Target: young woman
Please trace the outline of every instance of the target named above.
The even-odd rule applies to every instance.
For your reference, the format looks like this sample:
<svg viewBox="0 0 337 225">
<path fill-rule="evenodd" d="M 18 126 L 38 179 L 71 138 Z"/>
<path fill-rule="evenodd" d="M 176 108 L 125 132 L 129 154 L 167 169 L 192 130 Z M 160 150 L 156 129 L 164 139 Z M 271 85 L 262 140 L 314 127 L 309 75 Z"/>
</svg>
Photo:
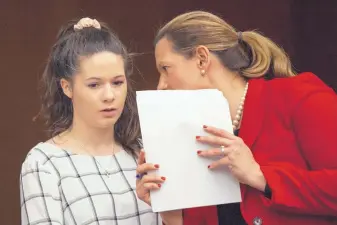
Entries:
<svg viewBox="0 0 337 225">
<path fill-rule="evenodd" d="M 56 224 L 63 225 L 89 224 L 114 225 L 155 225 L 162 224 L 157 214 L 153 213 L 150 207 L 138 199 L 135 193 L 136 159 L 140 149 L 140 130 L 136 107 L 135 96 L 128 81 L 130 73 L 130 61 L 127 51 L 116 35 L 110 31 L 108 27 L 97 21 L 89 18 L 83 18 L 77 23 L 70 23 L 62 28 L 52 49 L 43 77 L 44 90 L 42 94 L 43 100 L 41 114 L 45 119 L 51 136 L 50 140 L 38 144 L 31 149 L 22 165 L 20 190 L 21 194 L 22 225 Z"/>
<path fill-rule="evenodd" d="M 242 196 L 242 203 L 182 210 L 160 213 L 166 225 L 241 225 L 245 224 L 262 225 L 297 225 L 301 224 L 312 225 L 336 225 L 337 211 L 337 95 L 312 73 L 302 73 L 297 75 L 292 70 L 291 63 L 285 52 L 269 39 L 254 31 L 237 32 L 232 26 L 213 14 L 200 11 L 194 11 L 176 17 L 159 31 L 155 40 L 155 56 L 160 78 L 158 89 L 196 89 L 215 88 L 221 91 L 229 102 L 235 135 L 205 124 L 204 129 L 212 135 L 196 137 L 197 141 L 214 145 L 220 147 L 206 151 L 195 151 L 200 157 L 223 156 L 220 160 L 213 163 L 207 169 L 211 170 L 220 166 L 228 166 L 235 177 L 241 182 Z M 139 198 L 151 205 L 149 190 L 159 190 L 166 183 L 159 177 L 145 175 L 148 170 L 160 170 L 160 166 L 144 163 L 144 153 L 141 153 L 137 170 L 140 178 L 137 183 L 137 193 Z"/>
</svg>

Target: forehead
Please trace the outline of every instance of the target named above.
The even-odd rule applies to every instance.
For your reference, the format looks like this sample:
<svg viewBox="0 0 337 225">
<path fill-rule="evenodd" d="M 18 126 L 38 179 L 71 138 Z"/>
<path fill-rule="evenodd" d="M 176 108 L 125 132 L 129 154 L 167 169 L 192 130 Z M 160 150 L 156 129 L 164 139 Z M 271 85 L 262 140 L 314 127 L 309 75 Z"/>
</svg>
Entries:
<svg viewBox="0 0 337 225">
<path fill-rule="evenodd" d="M 168 39 L 164 38 L 163 38 L 156 44 L 155 49 L 155 56 L 157 63 L 161 63 L 159 62 L 170 60 L 175 57 L 179 56 L 179 54 L 173 51 L 173 46 L 171 42 Z"/>
<path fill-rule="evenodd" d="M 122 56 L 115 54 L 111 52 L 100 52 L 88 57 L 85 57 L 81 59 L 80 60 L 79 68 L 82 75 L 83 74 L 85 77 L 92 76 L 117 75 L 124 75 L 125 71 L 124 70 L 124 62 Z"/>
</svg>

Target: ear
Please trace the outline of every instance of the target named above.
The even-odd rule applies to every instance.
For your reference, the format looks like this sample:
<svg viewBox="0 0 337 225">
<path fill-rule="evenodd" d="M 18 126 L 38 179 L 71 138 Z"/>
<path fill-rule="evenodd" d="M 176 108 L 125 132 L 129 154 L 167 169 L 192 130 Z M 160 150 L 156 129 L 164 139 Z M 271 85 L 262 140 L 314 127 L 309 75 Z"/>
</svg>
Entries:
<svg viewBox="0 0 337 225">
<path fill-rule="evenodd" d="M 210 62 L 210 54 L 209 49 L 205 46 L 202 45 L 197 47 L 195 53 L 196 53 L 197 63 L 199 65 L 197 65 L 200 70 L 202 70 L 206 71 L 208 69 Z"/>
<path fill-rule="evenodd" d="M 72 95 L 73 95 L 72 91 L 72 87 L 70 81 L 67 80 L 63 78 L 60 81 L 60 85 L 62 89 L 64 94 L 71 99 L 72 99 Z"/>
</svg>

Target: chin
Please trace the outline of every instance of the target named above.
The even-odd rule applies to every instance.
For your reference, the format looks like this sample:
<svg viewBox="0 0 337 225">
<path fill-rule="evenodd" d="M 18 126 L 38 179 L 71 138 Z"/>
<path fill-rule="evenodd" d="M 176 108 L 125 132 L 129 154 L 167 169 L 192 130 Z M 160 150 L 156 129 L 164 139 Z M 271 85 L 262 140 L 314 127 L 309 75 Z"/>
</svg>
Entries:
<svg viewBox="0 0 337 225">
<path fill-rule="evenodd" d="M 99 121 L 99 125 L 97 125 L 103 129 L 106 128 L 110 128 L 114 126 L 116 124 L 120 117 L 120 114 L 119 116 L 108 118 L 104 118 L 103 120 Z"/>
<path fill-rule="evenodd" d="M 116 123 L 118 119 L 117 117 L 117 119 L 113 118 L 109 119 L 105 119 L 105 121 L 101 121 L 101 124 L 100 122 L 99 127 L 103 128 L 102 129 L 106 128 L 110 128 L 114 126 Z"/>
</svg>

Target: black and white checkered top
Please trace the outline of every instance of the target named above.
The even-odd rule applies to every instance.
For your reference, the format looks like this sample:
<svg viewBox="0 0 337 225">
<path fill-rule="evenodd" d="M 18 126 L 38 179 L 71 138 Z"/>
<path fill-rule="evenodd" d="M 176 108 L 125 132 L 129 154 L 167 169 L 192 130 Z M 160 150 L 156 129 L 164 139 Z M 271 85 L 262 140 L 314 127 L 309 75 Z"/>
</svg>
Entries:
<svg viewBox="0 0 337 225">
<path fill-rule="evenodd" d="M 28 154 L 22 166 L 20 179 L 21 217 L 22 225 L 140 225 L 161 225 L 162 221 L 157 213 L 153 213 L 149 206 L 137 198 L 135 193 L 136 179 L 135 180 L 137 161 L 129 154 L 122 150 L 111 156 L 94 156 L 73 154 L 48 143 L 38 143 Z"/>
</svg>

